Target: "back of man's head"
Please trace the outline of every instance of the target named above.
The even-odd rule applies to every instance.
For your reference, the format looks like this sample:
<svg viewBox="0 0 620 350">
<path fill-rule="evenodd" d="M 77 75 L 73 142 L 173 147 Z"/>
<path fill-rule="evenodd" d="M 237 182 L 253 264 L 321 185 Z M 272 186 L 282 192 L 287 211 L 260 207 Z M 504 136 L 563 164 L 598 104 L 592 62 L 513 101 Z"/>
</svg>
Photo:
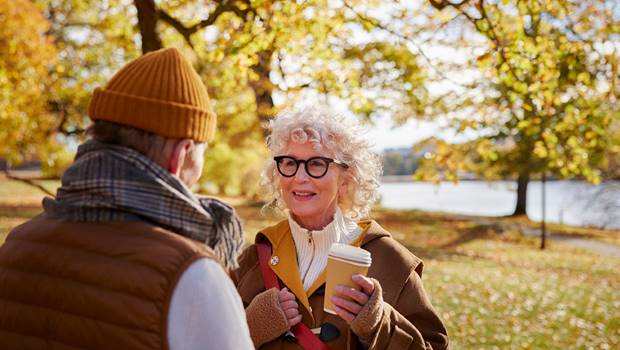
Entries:
<svg viewBox="0 0 620 350">
<path fill-rule="evenodd" d="M 188 60 L 175 47 L 151 52 L 131 62 L 114 75 L 105 87 L 96 89 L 89 107 L 89 116 L 94 121 L 103 120 L 147 131 L 166 138 L 177 139 L 189 138 L 197 142 L 209 142 L 214 138 L 216 120 L 206 88 Z"/>
<path fill-rule="evenodd" d="M 144 130 L 111 122 L 104 120 L 97 120 L 87 129 L 87 134 L 93 139 L 101 143 L 126 147 L 130 148 L 141 153 L 161 165 L 169 156 L 171 145 L 177 140 L 167 138 Z"/>
<path fill-rule="evenodd" d="M 89 134 L 97 141 L 131 148 L 143 154 L 179 177 L 189 186 L 196 182 L 202 169 L 202 163 L 199 158 L 203 156 L 205 148 L 203 144 L 213 139 L 216 127 L 216 118 L 206 88 L 188 60 L 175 47 L 151 52 L 129 63 L 113 76 L 106 86 L 95 90 L 89 108 L 89 114 L 94 123 L 89 130 Z"/>
</svg>

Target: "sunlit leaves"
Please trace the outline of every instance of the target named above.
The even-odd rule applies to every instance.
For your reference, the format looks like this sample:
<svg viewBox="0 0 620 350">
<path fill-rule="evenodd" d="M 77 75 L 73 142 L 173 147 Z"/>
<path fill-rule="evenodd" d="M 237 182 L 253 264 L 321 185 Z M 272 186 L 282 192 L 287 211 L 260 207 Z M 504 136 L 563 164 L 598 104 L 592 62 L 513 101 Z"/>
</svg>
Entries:
<svg viewBox="0 0 620 350">
<path fill-rule="evenodd" d="M 47 157 L 55 143 L 50 137 L 49 131 L 55 128 L 55 120 L 47 111 L 45 94 L 49 86 L 49 72 L 59 68 L 56 62 L 56 50 L 50 37 L 46 35 L 49 25 L 37 7 L 29 1 L 21 0 L 17 1 L 0 1 L 0 139 L 2 143 L 0 150 L 0 156 L 12 163 L 16 163 L 41 157 Z"/>
<path fill-rule="evenodd" d="M 429 99 L 424 83 L 426 78 L 423 68 L 419 65 L 417 55 L 413 54 L 407 47 L 395 45 L 385 42 L 377 42 L 348 48 L 345 52 L 345 61 L 342 68 L 344 72 L 348 72 L 347 79 L 349 83 L 346 92 L 353 95 L 356 91 L 361 92 L 350 101 L 354 111 L 366 115 L 383 111 L 388 111 L 396 122 L 403 122 L 410 117 L 422 115 Z M 372 90 L 376 93 L 371 99 L 362 92 L 368 90 Z"/>
<path fill-rule="evenodd" d="M 477 67 L 484 75 L 484 80 L 477 81 L 477 89 L 471 91 L 472 97 L 467 94 L 447 103 L 455 108 L 471 108 L 472 104 L 479 112 L 489 115 L 477 129 L 495 143 L 486 152 L 496 149 L 501 155 L 494 163 L 497 170 L 506 175 L 527 174 L 546 171 L 565 178 L 580 176 L 594 182 L 600 181 L 600 169 L 605 166 L 605 157 L 612 156 L 609 152 L 616 136 L 611 133 L 619 122 L 620 104 L 609 88 L 617 85 L 620 78 L 613 70 L 618 60 L 617 44 L 613 55 L 601 55 L 600 46 L 613 47 L 615 33 L 609 28 L 618 28 L 619 19 L 607 11 L 610 1 L 579 2 L 543 0 L 533 1 L 472 2 L 463 8 L 474 20 L 468 24 L 486 39 L 486 51 L 462 68 Z M 469 118 L 456 119 L 454 128 L 460 131 L 473 128 L 469 121 L 476 118 L 475 113 Z M 467 46 L 468 42 L 453 42 L 453 46 Z M 481 165 L 478 172 L 489 172 Z"/>
</svg>

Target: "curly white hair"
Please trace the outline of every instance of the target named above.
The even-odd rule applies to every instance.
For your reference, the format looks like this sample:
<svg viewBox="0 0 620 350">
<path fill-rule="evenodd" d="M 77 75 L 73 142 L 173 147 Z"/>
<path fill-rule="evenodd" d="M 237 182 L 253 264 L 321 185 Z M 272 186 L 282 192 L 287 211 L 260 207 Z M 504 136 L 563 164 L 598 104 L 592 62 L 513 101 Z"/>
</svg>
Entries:
<svg viewBox="0 0 620 350">
<path fill-rule="evenodd" d="M 301 144 L 311 142 L 315 150 L 324 150 L 330 156 L 348 165 L 346 175 L 349 179 L 345 194 L 341 194 L 338 199 L 339 206 L 344 216 L 353 219 L 358 219 L 366 216 L 379 196 L 379 179 L 382 173 L 382 167 L 379 155 L 372 151 L 372 145 L 365 134 L 365 130 L 356 118 L 337 113 L 327 109 L 313 107 L 282 113 L 271 121 L 269 127 L 271 133 L 266 140 L 272 156 L 284 154 L 290 142 Z M 267 207 L 274 208 L 282 212 L 286 209 L 279 184 L 279 174 L 272 158 L 265 163 L 261 178 L 261 186 L 263 194 L 268 201 Z"/>
</svg>

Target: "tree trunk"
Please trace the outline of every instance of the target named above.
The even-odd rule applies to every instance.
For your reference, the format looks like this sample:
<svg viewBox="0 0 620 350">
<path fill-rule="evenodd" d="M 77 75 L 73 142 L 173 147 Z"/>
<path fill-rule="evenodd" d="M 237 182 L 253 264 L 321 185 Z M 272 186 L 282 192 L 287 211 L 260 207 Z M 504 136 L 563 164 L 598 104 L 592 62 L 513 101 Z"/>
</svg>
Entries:
<svg viewBox="0 0 620 350">
<path fill-rule="evenodd" d="M 142 52 L 143 54 L 160 49 L 163 47 L 161 39 L 157 30 L 158 15 L 156 6 L 153 0 L 134 0 L 134 4 L 137 10 L 138 18 L 138 23 L 140 30 L 142 42 Z"/>
<path fill-rule="evenodd" d="M 264 136 L 267 136 L 267 123 L 273 118 L 275 113 L 272 95 L 274 88 L 269 76 L 271 71 L 271 64 L 273 53 L 273 49 L 269 49 L 258 52 L 258 61 L 255 65 L 251 66 L 252 70 L 258 75 L 258 79 L 250 82 L 250 85 L 255 95 L 257 110 L 257 114 L 260 124 L 263 128 Z"/>
<path fill-rule="evenodd" d="M 515 209 L 511 216 L 517 216 L 526 215 L 527 191 L 529 180 L 530 175 L 529 172 L 524 172 L 519 174 L 517 182 L 517 201 Z"/>
</svg>

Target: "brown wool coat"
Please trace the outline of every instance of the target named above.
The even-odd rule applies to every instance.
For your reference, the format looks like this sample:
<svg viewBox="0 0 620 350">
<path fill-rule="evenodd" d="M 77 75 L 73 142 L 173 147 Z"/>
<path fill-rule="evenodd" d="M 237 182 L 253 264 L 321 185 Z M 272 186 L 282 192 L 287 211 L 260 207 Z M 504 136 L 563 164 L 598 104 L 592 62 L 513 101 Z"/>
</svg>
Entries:
<svg viewBox="0 0 620 350">
<path fill-rule="evenodd" d="M 43 214 L 12 230 L 0 251 L 0 350 L 19 349 L 113 349 L 136 350 L 168 349 L 167 333 L 168 309 L 173 291 L 181 275 L 192 262 L 205 257 L 215 259 L 213 252 L 204 245 L 150 224 L 135 222 L 75 223 L 49 218 Z"/>
<path fill-rule="evenodd" d="M 272 256 L 278 256 L 280 262 L 272 267 L 281 282 L 282 287 L 286 286 L 297 298 L 304 323 L 310 328 L 316 328 L 327 322 L 337 326 L 341 336 L 325 344 L 331 349 L 355 349 L 361 346 L 361 337 L 369 349 L 448 349 L 448 339 L 445 327 L 430 303 L 421 281 L 423 265 L 422 261 L 393 239 L 390 234 L 374 221 L 365 221 L 358 223 L 364 230 L 358 242 L 353 243 L 371 252 L 373 263 L 367 275 L 375 279 L 375 292 L 367 304 L 354 321 L 352 327 L 355 332 L 338 316 L 323 312 L 323 296 L 321 292 L 325 277 L 324 273 L 308 291 L 304 291 L 297 265 L 296 251 L 287 220 L 259 232 L 272 244 Z M 279 308 L 276 289 L 265 291 L 256 251 L 256 246 L 252 245 L 245 250 L 240 259 L 240 267 L 231 274 L 244 303 L 252 337 L 258 349 L 301 349 L 297 344 L 288 340 L 282 335 L 287 329 L 285 316 Z"/>
</svg>

